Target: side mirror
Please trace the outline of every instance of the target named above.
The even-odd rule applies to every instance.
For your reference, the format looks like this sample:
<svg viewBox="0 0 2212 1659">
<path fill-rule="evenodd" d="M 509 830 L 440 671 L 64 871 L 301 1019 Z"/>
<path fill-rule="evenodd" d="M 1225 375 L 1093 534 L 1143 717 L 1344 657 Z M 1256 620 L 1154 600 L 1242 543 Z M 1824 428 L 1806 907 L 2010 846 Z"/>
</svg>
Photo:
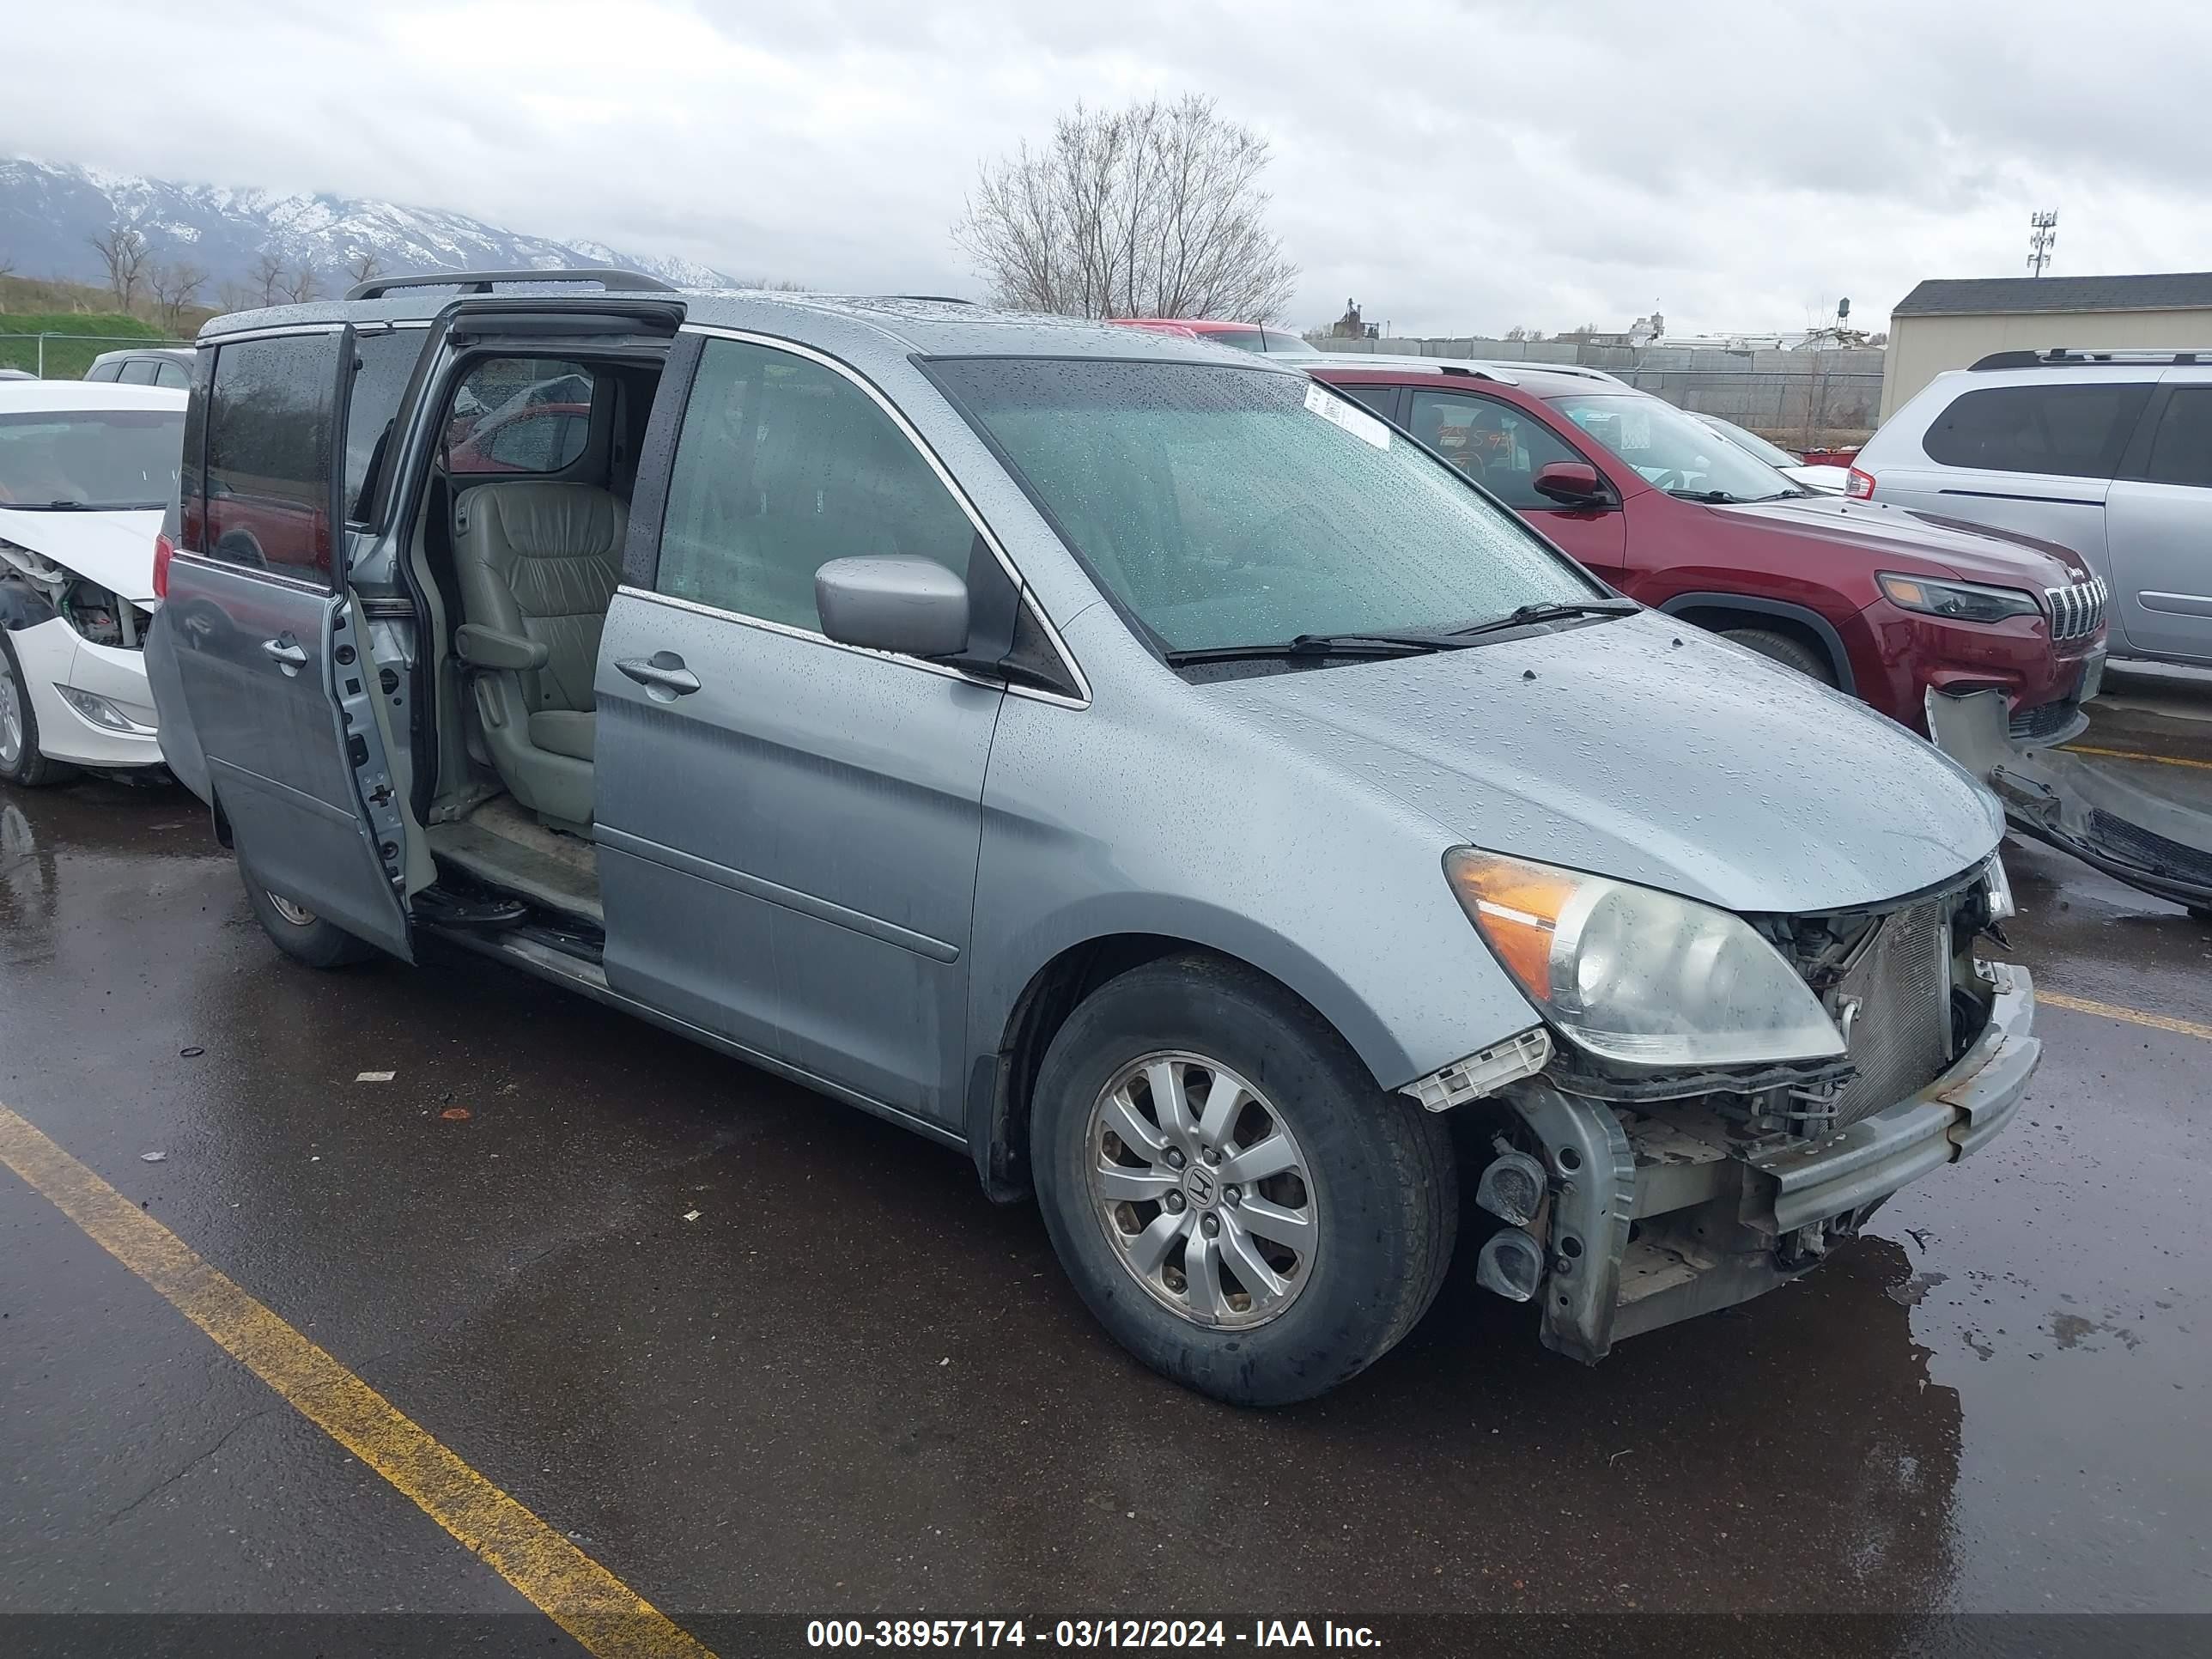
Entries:
<svg viewBox="0 0 2212 1659">
<path fill-rule="evenodd" d="M 1540 468 L 1531 483 L 1534 491 L 1547 499 L 1565 506 L 1584 507 L 1604 504 L 1608 495 L 1594 465 L 1582 462 L 1551 462 Z"/>
<path fill-rule="evenodd" d="M 818 568 L 814 579 L 815 599 L 824 635 L 843 644 L 927 658 L 953 655 L 966 650 L 969 635 L 969 594 L 963 579 L 936 562 L 915 556 L 862 556 L 836 559 Z"/>
</svg>

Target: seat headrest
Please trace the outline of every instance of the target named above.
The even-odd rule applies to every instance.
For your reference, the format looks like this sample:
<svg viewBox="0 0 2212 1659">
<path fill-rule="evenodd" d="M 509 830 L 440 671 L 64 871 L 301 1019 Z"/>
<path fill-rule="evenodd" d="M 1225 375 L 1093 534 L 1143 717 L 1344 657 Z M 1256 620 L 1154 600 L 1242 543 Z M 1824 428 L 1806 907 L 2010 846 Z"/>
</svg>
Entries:
<svg viewBox="0 0 2212 1659">
<path fill-rule="evenodd" d="M 620 559 L 627 526 L 626 510 L 618 497 L 597 486 L 574 483 L 532 481 L 479 484 L 467 489 L 456 499 L 455 530 L 458 538 L 494 532 L 514 552 L 523 556 L 551 557 L 599 556 Z"/>
</svg>

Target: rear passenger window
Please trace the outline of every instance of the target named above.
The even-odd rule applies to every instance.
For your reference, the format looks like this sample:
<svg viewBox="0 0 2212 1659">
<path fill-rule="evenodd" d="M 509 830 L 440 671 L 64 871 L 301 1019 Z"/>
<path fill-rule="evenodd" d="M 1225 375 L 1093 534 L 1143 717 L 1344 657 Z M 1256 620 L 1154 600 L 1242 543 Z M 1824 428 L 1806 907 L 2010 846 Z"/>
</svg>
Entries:
<svg viewBox="0 0 2212 1659">
<path fill-rule="evenodd" d="M 185 390 L 189 385 L 189 375 L 183 365 L 163 359 L 156 363 L 154 384 L 164 387 Z"/>
<path fill-rule="evenodd" d="M 1969 391 L 1954 400 L 1936 419 L 1922 442 L 1928 457 L 1942 465 L 2005 471 L 2111 478 L 2147 399 L 2147 384 L 2040 384 Z"/>
<path fill-rule="evenodd" d="M 206 425 L 204 525 L 198 550 L 225 562 L 300 576 L 328 578 L 331 567 L 332 408 L 337 384 L 337 333 L 274 337 L 222 345 L 216 355 Z"/>
<path fill-rule="evenodd" d="M 821 564 L 848 556 L 906 556 L 928 557 L 965 577 L 977 535 L 971 522 L 915 446 L 866 393 L 840 374 L 795 356 L 747 343 L 713 339 L 704 348 L 673 459 L 655 586 L 661 593 L 811 631 L 820 631 L 812 580 Z"/>
<path fill-rule="evenodd" d="M 126 360 L 118 378 L 122 384 L 150 385 L 154 383 L 155 360 L 143 358 Z"/>
<path fill-rule="evenodd" d="M 598 391 L 597 377 L 583 364 L 559 360 L 495 357 L 471 367 L 456 392 L 445 436 L 448 471 L 454 475 L 542 475 L 562 471 L 581 459 L 588 438 L 592 410 Z"/>
<path fill-rule="evenodd" d="M 119 362 L 97 363 L 88 369 L 84 378 L 88 382 L 112 382 L 118 380 L 122 366 Z"/>
<path fill-rule="evenodd" d="M 2212 386 L 2184 386 L 2172 390 L 2153 440 L 2144 473 L 2150 482 L 2196 486 L 2212 486 Z"/>
</svg>

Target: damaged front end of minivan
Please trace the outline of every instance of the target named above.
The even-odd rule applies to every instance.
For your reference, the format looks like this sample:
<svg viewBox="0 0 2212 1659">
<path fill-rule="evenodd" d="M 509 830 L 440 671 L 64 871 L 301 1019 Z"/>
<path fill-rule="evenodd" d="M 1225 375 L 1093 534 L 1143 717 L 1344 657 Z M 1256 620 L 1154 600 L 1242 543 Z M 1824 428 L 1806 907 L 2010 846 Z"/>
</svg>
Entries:
<svg viewBox="0 0 2212 1659">
<path fill-rule="evenodd" d="M 1668 895 L 1469 852 L 1452 872 L 1455 886 L 1496 953 L 1547 1022 L 1406 1090 L 1433 1110 L 1492 1096 L 1495 1156 L 1479 1180 L 1476 1202 L 1504 1224 L 1482 1246 L 1478 1280 L 1509 1299 L 1539 1303 L 1545 1345 L 1588 1363 L 1604 1358 L 1616 1340 L 1753 1298 L 1814 1267 L 1899 1188 L 1981 1147 L 2016 1111 L 2040 1052 L 2027 974 L 1975 955 L 1975 941 L 2011 914 L 2011 895 L 1996 855 L 1936 889 L 1841 912 L 1737 916 Z M 1622 945 L 1657 928 L 1668 944 L 1624 972 Z"/>
<path fill-rule="evenodd" d="M 1929 695 L 1926 702 L 1930 732 L 1937 745 L 1990 787 L 2000 799 L 2012 830 L 2068 853 L 2130 886 L 2202 913 L 2212 909 L 2212 814 L 2186 793 L 2186 785 L 2139 775 L 2067 749 L 2021 744 L 2009 730 L 2005 695 L 1994 690 L 1962 696 Z"/>
</svg>

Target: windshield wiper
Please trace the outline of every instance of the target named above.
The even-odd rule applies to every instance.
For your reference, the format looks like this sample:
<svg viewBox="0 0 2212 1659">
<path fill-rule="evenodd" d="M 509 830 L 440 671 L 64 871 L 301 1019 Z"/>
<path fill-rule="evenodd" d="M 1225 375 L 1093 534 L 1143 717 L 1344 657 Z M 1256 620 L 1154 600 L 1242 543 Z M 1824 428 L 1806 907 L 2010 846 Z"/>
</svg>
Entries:
<svg viewBox="0 0 2212 1659">
<path fill-rule="evenodd" d="M 20 511 L 61 512 L 96 511 L 88 501 L 75 500 L 61 500 L 58 499 L 41 503 L 36 502 L 7 501 L 0 502 L 0 507 Z"/>
<path fill-rule="evenodd" d="M 1171 667 L 1196 663 L 1250 659 L 1346 657 L 1389 658 L 1460 648 L 1466 641 L 1454 635 L 1411 632 L 1301 634 L 1288 641 L 1166 651 L 1164 659 Z"/>
<path fill-rule="evenodd" d="M 1632 614 L 1640 608 L 1632 601 L 1594 599 L 1583 601 L 1538 602 L 1522 605 L 1504 616 L 1453 631 L 1453 636 L 1460 640 L 1527 625 L 1587 616 L 1614 616 Z"/>
<path fill-rule="evenodd" d="M 1673 489 L 1665 492 L 1674 498 L 1705 504 L 1720 505 L 1744 503 L 1748 500 L 1727 491 L 1717 489 L 1695 490 L 1685 489 Z"/>
</svg>

